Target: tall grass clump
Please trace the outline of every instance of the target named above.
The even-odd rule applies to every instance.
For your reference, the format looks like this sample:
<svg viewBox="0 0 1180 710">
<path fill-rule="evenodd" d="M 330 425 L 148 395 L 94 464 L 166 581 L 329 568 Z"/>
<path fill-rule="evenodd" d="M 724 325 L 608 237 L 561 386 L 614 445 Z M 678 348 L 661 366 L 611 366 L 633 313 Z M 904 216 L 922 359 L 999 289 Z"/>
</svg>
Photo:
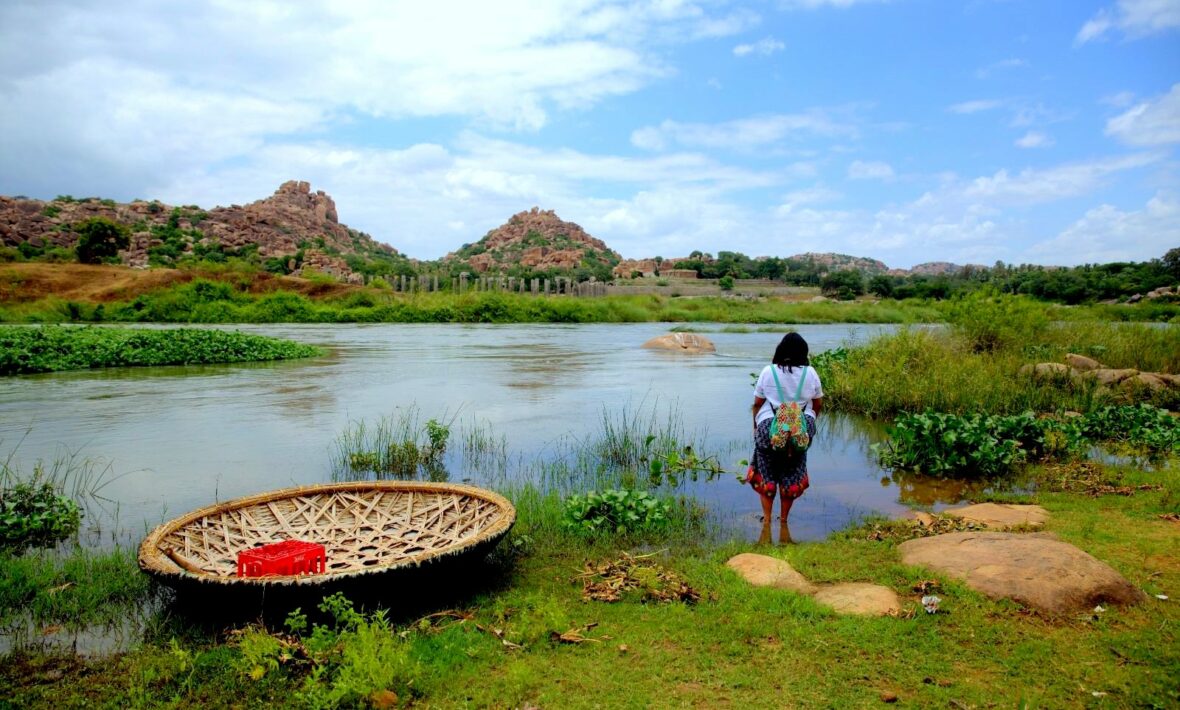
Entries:
<svg viewBox="0 0 1180 710">
<path fill-rule="evenodd" d="M 956 302 L 948 311 L 952 321 L 946 330 L 902 329 L 893 334 L 881 336 L 860 347 L 850 348 L 846 360 L 832 363 L 824 374 L 825 397 L 834 409 L 877 417 L 927 410 L 957 414 L 973 412 L 1008 414 L 1070 410 L 1085 412 L 1099 406 L 1146 401 L 1157 406 L 1174 407 L 1180 399 L 1174 388 L 1151 391 L 1101 388 L 1095 380 L 1067 375 L 1039 377 L 1020 371 L 1023 366 L 1044 362 L 1062 362 L 1067 353 L 1086 354 L 1111 367 L 1171 373 L 1180 372 L 1180 328 L 1147 324 L 1050 321 L 1036 303 L 1018 297 L 985 295 Z"/>
<path fill-rule="evenodd" d="M 59 624 L 71 629 L 92 625 L 112 625 L 122 622 L 154 595 L 149 578 L 139 570 L 134 549 L 117 548 L 109 551 L 93 551 L 76 548 L 65 554 L 48 551 L 32 552 L 19 557 L 0 556 L 0 626 L 7 626 L 25 621 L 40 627 L 50 624 Z"/>
<path fill-rule="evenodd" d="M 439 481 L 447 478 L 443 459 L 449 444 L 453 418 L 441 420 L 432 418 L 424 423 L 420 421 L 420 410 L 415 406 L 409 406 L 395 415 L 381 417 L 374 425 L 360 419 L 336 437 L 332 459 L 333 480 L 364 480 L 371 476 L 410 479 L 417 477 L 420 471 L 424 471 L 431 480 Z"/>
<path fill-rule="evenodd" d="M 58 326 L 24 327 L 0 327 L 0 375 L 8 375 L 110 367 L 226 363 L 311 357 L 322 353 L 317 347 L 280 339 L 237 332 L 201 329 L 146 330 L 125 328 L 67 327 Z"/>
</svg>

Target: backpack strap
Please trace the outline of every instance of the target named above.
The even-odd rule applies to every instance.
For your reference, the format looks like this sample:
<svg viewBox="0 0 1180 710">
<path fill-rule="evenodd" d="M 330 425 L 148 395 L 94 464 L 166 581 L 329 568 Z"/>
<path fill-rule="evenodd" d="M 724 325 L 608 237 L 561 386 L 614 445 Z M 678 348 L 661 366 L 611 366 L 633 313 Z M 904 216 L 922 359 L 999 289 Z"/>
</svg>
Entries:
<svg viewBox="0 0 1180 710">
<path fill-rule="evenodd" d="M 806 380 L 807 366 L 803 366 L 801 375 L 794 401 L 799 402 L 801 399 L 801 395 L 804 384 Z"/>
<path fill-rule="evenodd" d="M 775 381 L 777 391 L 780 399 L 780 403 L 786 403 L 778 376 L 777 375 L 776 365 L 772 364 L 770 367 Z M 798 387 L 793 401 L 797 402 L 801 400 L 801 395 L 807 372 L 807 366 L 802 366 L 802 372 Z"/>
<path fill-rule="evenodd" d="M 785 401 L 777 373 L 777 366 L 772 363 L 770 366 L 775 381 L 777 393 L 779 394 L 780 404 L 785 403 Z"/>
</svg>

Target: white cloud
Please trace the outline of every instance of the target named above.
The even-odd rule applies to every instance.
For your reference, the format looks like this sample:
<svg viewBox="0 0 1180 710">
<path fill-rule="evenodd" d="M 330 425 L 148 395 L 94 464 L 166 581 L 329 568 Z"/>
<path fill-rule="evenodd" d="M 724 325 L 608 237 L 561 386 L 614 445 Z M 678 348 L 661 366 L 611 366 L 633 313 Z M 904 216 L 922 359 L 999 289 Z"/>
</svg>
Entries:
<svg viewBox="0 0 1180 710">
<path fill-rule="evenodd" d="M 1103 39 L 1110 30 L 1117 28 L 1129 37 L 1136 38 L 1180 27 L 1180 0 L 1118 0 L 1115 10 L 1108 8 L 1102 9 L 1082 26 L 1075 37 L 1075 44 L 1079 45 L 1091 41 Z"/>
<path fill-rule="evenodd" d="M 849 165 L 847 175 L 849 179 L 858 180 L 867 180 L 871 179 L 884 180 L 888 180 L 894 178 L 894 172 L 892 168 L 888 163 L 877 161 L 864 161 L 856 160 Z"/>
<path fill-rule="evenodd" d="M 837 191 L 821 186 L 810 187 L 785 194 L 782 205 L 777 209 L 792 209 L 798 206 L 830 202 L 841 199 L 844 195 Z"/>
<path fill-rule="evenodd" d="M 1029 131 L 1023 136 L 1015 141 L 1015 145 L 1019 147 L 1028 149 L 1035 148 L 1048 147 L 1053 146 L 1055 142 L 1053 138 L 1043 133 L 1034 131 Z"/>
<path fill-rule="evenodd" d="M 849 120 L 840 120 L 823 110 L 816 109 L 803 113 L 760 116 L 713 124 L 695 123 L 681 123 L 665 119 L 660 125 L 640 128 L 632 132 L 631 143 L 637 147 L 649 150 L 662 150 L 673 144 L 692 147 L 746 150 L 768 146 L 788 139 L 810 136 L 853 138 L 858 135 L 858 128 Z"/>
<path fill-rule="evenodd" d="M 158 88 L 161 100 L 186 89 L 210 87 L 229 95 L 243 94 L 274 103 L 311 104 L 321 111 L 350 110 L 377 117 L 456 116 L 480 118 L 501 126 L 531 131 L 549 122 L 551 111 L 590 106 L 608 97 L 629 93 L 670 72 L 660 54 L 663 47 L 697 38 L 735 34 L 757 22 L 757 16 L 743 9 L 724 14 L 691 2 L 610 2 L 606 0 L 563 0 L 539 4 L 523 0 L 483 3 L 443 0 L 428 3 L 259 1 L 247 3 L 191 3 L 156 12 L 136 4 L 112 5 L 94 0 L 64 1 L 0 6 L 0 63 L 9 81 L 42 85 L 50 74 L 69 79 L 85 76 L 89 65 L 97 61 L 132 72 L 147 71 L 166 78 Z M 103 89 L 117 96 L 125 90 L 114 82 Z"/>
<path fill-rule="evenodd" d="M 1105 133 L 1127 144 L 1139 146 L 1157 146 L 1180 142 L 1180 82 L 1173 85 L 1168 93 L 1158 99 L 1141 103 L 1116 117 L 1109 119 L 1106 125 Z"/>
<path fill-rule="evenodd" d="M 976 77 L 980 79 L 986 79 L 999 71 L 1028 67 L 1029 65 L 1026 60 L 1015 58 L 1008 58 L 1010 59 L 1001 60 L 981 68 L 976 71 Z"/>
<path fill-rule="evenodd" d="M 1158 193 L 1139 211 L 1123 211 L 1109 204 L 1103 204 L 1086 212 L 1082 217 L 1054 238 L 1041 243 L 1028 250 L 1028 256 L 1035 260 L 1067 258 L 1066 265 L 1141 260 L 1161 256 L 1169 249 L 1176 246 L 1176 235 L 1180 234 L 1180 200 Z"/>
<path fill-rule="evenodd" d="M 1157 155 L 1143 153 L 1114 158 L 1062 165 L 1040 170 L 1026 169 L 1015 175 L 1010 175 L 1007 170 L 1001 170 L 989 177 L 978 177 L 963 189 L 963 195 L 969 198 L 990 200 L 998 204 L 1030 204 L 1061 199 L 1081 195 L 1091 191 L 1103 183 L 1106 178 L 1116 173 L 1148 165 L 1160 160 Z"/>
<path fill-rule="evenodd" d="M 1100 103 L 1117 108 L 1124 108 L 1131 105 L 1135 99 L 1135 94 L 1130 91 L 1124 91 L 1105 96 L 1100 99 Z"/>
<path fill-rule="evenodd" d="M 1003 106 L 1004 102 L 999 100 L 985 99 L 987 100 L 973 100 L 959 103 L 949 106 L 946 110 L 952 113 L 963 114 L 970 114 L 995 109 Z"/>
<path fill-rule="evenodd" d="M 734 47 L 732 51 L 735 56 L 741 57 L 753 54 L 764 56 L 769 56 L 776 52 L 781 51 L 786 47 L 783 42 L 768 37 L 751 44 L 741 44 Z"/>
</svg>

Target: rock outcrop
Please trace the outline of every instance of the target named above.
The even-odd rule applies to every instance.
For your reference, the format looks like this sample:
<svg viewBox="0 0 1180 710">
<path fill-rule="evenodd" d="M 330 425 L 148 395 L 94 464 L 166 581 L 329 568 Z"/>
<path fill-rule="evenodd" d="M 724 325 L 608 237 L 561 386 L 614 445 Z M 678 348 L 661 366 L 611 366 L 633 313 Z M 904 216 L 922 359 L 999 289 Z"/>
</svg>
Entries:
<svg viewBox="0 0 1180 710">
<path fill-rule="evenodd" d="M 1054 614 L 1063 614 L 1089 610 L 1100 604 L 1136 604 L 1147 597 L 1112 568 L 1076 547 L 1044 533 L 961 532 L 910 540 L 898 546 L 904 564 L 922 566 L 962 580 L 970 587 L 994 599 L 1011 599 L 1032 608 Z"/>
<path fill-rule="evenodd" d="M 1111 390 L 1118 388 L 1133 391 L 1138 388 L 1143 388 L 1153 391 L 1159 391 L 1180 389 L 1180 375 L 1154 372 L 1144 372 L 1131 368 L 1109 368 L 1091 358 L 1071 353 L 1065 356 L 1065 363 L 1053 363 L 1049 362 L 1023 365 L 1020 369 L 1020 374 L 1033 377 L 1066 377 L 1081 381 L 1095 381 L 1100 389 Z"/>
<path fill-rule="evenodd" d="M 18 198 L 0 197 L 0 245 L 17 246 L 25 242 L 35 247 L 54 246 L 69 248 L 78 240 L 71 227 L 91 217 L 104 217 L 127 226 L 131 231 L 131 245 L 121 256 L 129 266 L 148 266 L 150 249 L 164 243 L 169 229 L 180 253 L 216 244 L 226 253 L 256 248 L 259 258 L 293 259 L 302 250 L 303 261 L 292 264 L 296 272 L 306 268 L 344 278 L 353 273 L 343 257 L 354 253 L 398 258 L 396 250 L 340 223 L 334 200 L 322 190 L 312 192 L 308 182 L 290 181 L 283 183 L 272 196 L 243 206 L 218 207 L 206 210 L 194 205 L 175 207 L 155 201 L 117 203 L 112 200 L 59 198 L 49 202 Z"/>
<path fill-rule="evenodd" d="M 480 240 L 446 256 L 446 261 L 465 260 L 477 273 L 502 273 L 517 265 L 538 271 L 555 270 L 568 271 L 583 267 L 599 272 L 600 280 L 608 280 L 613 267 L 619 263 L 620 257 L 603 242 L 591 236 L 580 225 L 562 220 L 551 210 L 533 209 L 515 214 L 503 225 L 490 231 Z"/>
</svg>

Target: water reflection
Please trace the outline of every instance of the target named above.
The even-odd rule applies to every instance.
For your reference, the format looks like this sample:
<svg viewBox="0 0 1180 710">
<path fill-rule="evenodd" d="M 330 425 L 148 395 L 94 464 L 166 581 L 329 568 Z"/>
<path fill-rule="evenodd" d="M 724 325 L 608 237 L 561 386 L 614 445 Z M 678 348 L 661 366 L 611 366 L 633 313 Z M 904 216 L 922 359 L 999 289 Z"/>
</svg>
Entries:
<svg viewBox="0 0 1180 710">
<path fill-rule="evenodd" d="M 418 477 L 500 486 L 570 448 L 561 442 L 582 441 L 601 428 L 602 412 L 616 412 L 638 401 L 657 410 L 658 421 L 673 414 L 701 453 L 716 453 L 728 474 L 713 482 L 688 482 L 682 491 L 705 503 L 726 534 L 754 541 L 763 533 L 755 494 L 733 480 L 749 452 L 750 375 L 767 363 L 782 332 L 710 332 L 718 355 L 685 357 L 640 348 L 646 341 L 669 330 L 666 323 L 573 326 L 303 325 L 234 326 L 230 329 L 294 339 L 328 348 L 328 356 L 303 361 L 213 366 L 100 370 L 0 379 L 0 459 L 21 441 L 12 463 L 27 470 L 62 446 L 114 463 L 116 472 L 134 472 L 113 482 L 104 493 L 118 504 L 120 521 L 132 540 L 163 519 L 214 502 L 274 488 L 331 481 L 334 440 L 355 421 L 374 421 L 406 407 L 418 407 L 422 419 L 454 419 L 458 411 L 471 421 L 456 426 L 450 449 L 435 468 L 416 471 Z M 875 465 L 868 447 L 884 436 L 879 423 L 824 413 L 810 459 L 812 487 L 792 510 L 789 538 L 815 540 L 867 513 L 900 514 L 909 504 L 942 505 L 974 493 L 971 488 L 887 473 Z M 814 353 L 895 329 L 891 326 L 798 326 Z M 464 452 L 464 437 L 498 440 L 493 453 Z M 564 480 L 555 467 L 547 480 L 560 488 L 591 484 L 590 479 Z"/>
</svg>

